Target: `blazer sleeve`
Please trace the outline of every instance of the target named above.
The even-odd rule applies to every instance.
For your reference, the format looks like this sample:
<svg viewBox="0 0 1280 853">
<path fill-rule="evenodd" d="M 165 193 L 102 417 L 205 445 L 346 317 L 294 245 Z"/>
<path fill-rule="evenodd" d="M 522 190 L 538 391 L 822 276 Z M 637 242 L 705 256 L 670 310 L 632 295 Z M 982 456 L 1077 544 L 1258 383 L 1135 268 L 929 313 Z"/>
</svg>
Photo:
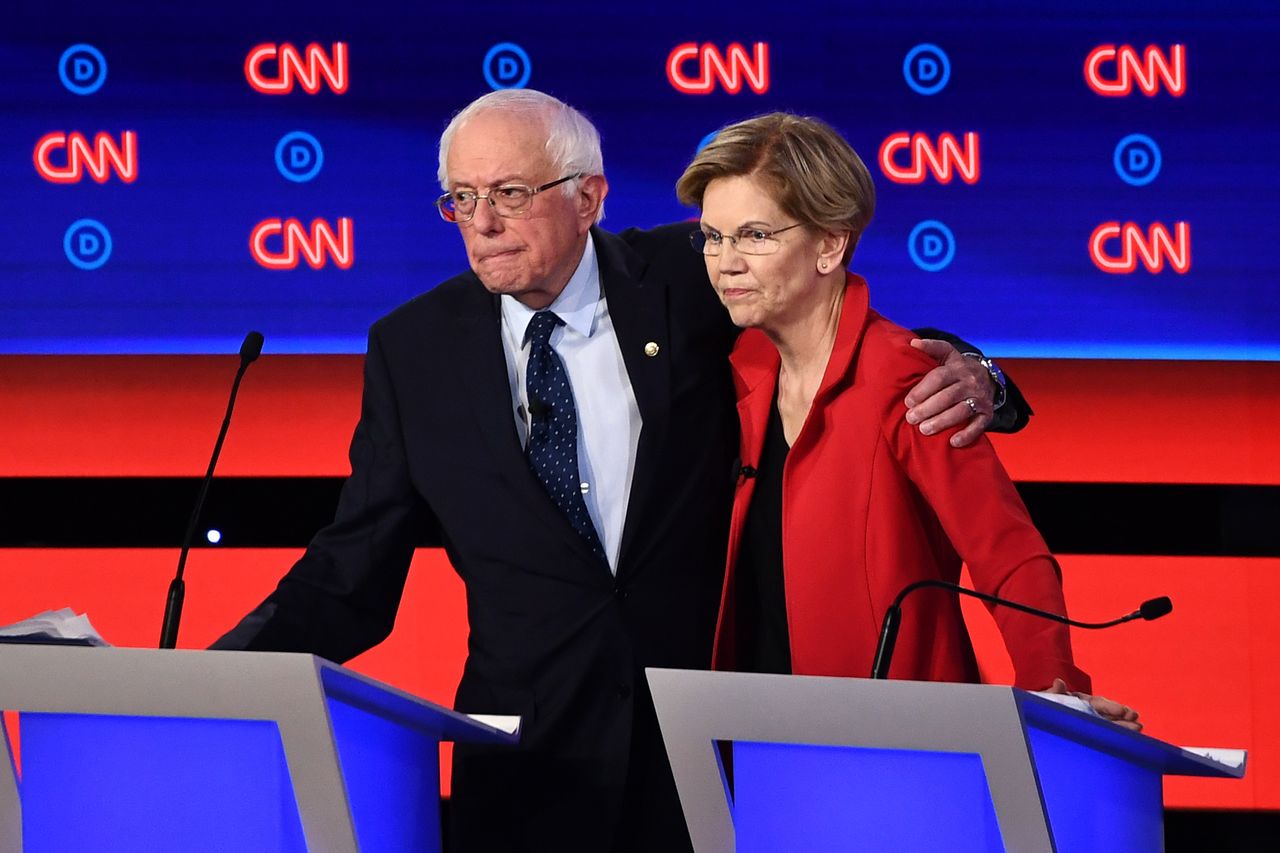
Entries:
<svg viewBox="0 0 1280 853">
<path fill-rule="evenodd" d="M 925 437 L 904 421 L 897 405 L 884 411 L 881 429 L 900 464 L 935 514 L 953 548 L 965 562 L 977 590 L 1064 615 L 1066 611 L 1059 566 L 1040 535 L 989 441 L 984 437 L 969 447 L 957 449 L 949 446 L 949 433 Z M 1074 664 L 1067 625 L 994 605 L 992 611 L 1014 665 L 1017 687 L 1036 690 L 1047 689 L 1056 677 L 1062 677 L 1071 690 L 1091 691 L 1090 677 Z M 898 386 L 888 398 L 898 402 L 930 366 L 921 353 L 914 370 L 898 371 Z"/>
<path fill-rule="evenodd" d="M 431 513 L 410 482 L 396 402 L 376 327 L 371 331 L 365 366 L 361 416 L 350 446 L 349 456 L 352 472 L 342 489 L 334 521 L 317 534 L 299 560 L 264 601 L 210 648 L 307 652 L 342 662 L 381 642 L 391 631 L 415 545 L 430 522 Z"/>
</svg>

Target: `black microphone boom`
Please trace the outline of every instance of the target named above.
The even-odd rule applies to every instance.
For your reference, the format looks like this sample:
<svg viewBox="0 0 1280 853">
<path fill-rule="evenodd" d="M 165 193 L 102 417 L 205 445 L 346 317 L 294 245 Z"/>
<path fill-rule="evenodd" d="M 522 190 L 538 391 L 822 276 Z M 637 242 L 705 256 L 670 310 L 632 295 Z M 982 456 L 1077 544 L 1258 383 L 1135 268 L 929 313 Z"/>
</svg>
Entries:
<svg viewBox="0 0 1280 853">
<path fill-rule="evenodd" d="M 950 582 L 934 579 L 927 579 L 912 583 L 903 588 L 886 611 L 870 677 L 874 679 L 887 678 L 901 618 L 901 605 L 906 596 L 917 589 L 927 587 L 941 588 L 1054 621 L 1083 629 L 1103 629 L 1141 618 L 1149 621 L 1162 617 L 1172 611 L 1172 601 L 1166 596 L 1145 601 L 1139 609 L 1113 620 L 1092 623 L 1079 621 L 1020 603 L 966 588 Z"/>
<path fill-rule="evenodd" d="M 260 332 L 252 331 L 246 335 L 240 349 L 240 364 L 233 383 L 225 415 L 215 443 L 214 450 L 184 537 L 175 576 L 169 587 L 158 648 L 169 649 L 175 648 L 185 595 L 184 568 L 214 472 L 229 426 L 240 383 L 249 365 L 259 357 L 265 338 Z"/>
</svg>

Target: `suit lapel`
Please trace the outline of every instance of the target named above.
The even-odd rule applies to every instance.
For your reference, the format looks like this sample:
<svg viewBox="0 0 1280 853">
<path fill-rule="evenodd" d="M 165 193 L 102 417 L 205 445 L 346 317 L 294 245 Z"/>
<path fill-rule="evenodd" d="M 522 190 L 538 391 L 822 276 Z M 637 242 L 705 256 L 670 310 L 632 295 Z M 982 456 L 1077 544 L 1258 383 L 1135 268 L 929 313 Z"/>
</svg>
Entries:
<svg viewBox="0 0 1280 853">
<path fill-rule="evenodd" d="M 547 529 L 560 530 L 592 559 L 589 549 L 555 506 L 528 465 L 515 425 L 508 370 L 501 338 L 502 332 L 498 297 L 487 292 L 476 278 L 473 287 L 468 293 L 458 326 L 456 372 L 471 402 L 478 430 L 489 451 L 495 467 L 506 474 L 519 504 L 541 515 Z"/>
<path fill-rule="evenodd" d="M 618 574 L 620 582 L 631 564 L 627 554 L 635 548 L 634 540 L 640 531 L 647 502 L 654 499 L 654 482 L 659 473 L 658 462 L 666 436 L 670 410 L 670 351 L 666 283 L 646 280 L 647 261 L 618 237 L 598 229 L 592 229 L 601 269 L 602 285 L 617 338 L 643 423 L 637 453 L 618 563 Z"/>
<path fill-rule="evenodd" d="M 780 358 L 776 349 L 759 330 L 750 329 L 742 333 L 729 360 L 736 376 L 737 406 L 739 416 L 741 465 L 757 467 L 762 450 L 770 414 L 776 392 Z"/>
<path fill-rule="evenodd" d="M 654 483 L 670 416 L 670 356 L 666 284 L 644 280 L 648 262 L 619 238 L 597 228 L 592 230 L 600 268 L 602 288 L 643 424 L 638 446 L 617 571 L 620 581 L 630 564 L 628 553 L 635 548 L 635 537 L 641 533 L 646 503 L 654 498 Z M 513 489 L 532 511 L 540 513 L 549 528 L 559 530 L 588 560 L 595 561 L 588 547 L 554 505 L 527 464 L 514 423 L 509 378 L 501 340 L 501 322 L 498 298 L 486 292 L 477 278 L 466 300 L 459 321 L 457 374 L 470 399 L 480 434 L 495 458 L 495 466 L 509 473 Z"/>
</svg>

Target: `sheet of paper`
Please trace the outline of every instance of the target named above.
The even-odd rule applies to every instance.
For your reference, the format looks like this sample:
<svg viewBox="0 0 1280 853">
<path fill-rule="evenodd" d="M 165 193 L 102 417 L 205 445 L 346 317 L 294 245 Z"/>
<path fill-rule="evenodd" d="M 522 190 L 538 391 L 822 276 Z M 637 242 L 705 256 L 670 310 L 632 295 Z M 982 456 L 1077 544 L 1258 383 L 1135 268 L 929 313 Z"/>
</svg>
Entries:
<svg viewBox="0 0 1280 853">
<path fill-rule="evenodd" d="M 100 646 L 109 645 L 93 627 L 86 614 L 76 614 L 71 608 L 64 608 L 54 611 L 45 611 L 11 625 L 0 627 L 0 637 L 19 637 L 82 640 L 91 645 Z"/>
<path fill-rule="evenodd" d="M 1183 750 L 1206 758 L 1232 768 L 1239 768 L 1243 766 L 1247 757 L 1247 751 L 1240 749 L 1209 747 L 1203 747 L 1181 746 Z"/>
<path fill-rule="evenodd" d="M 521 717 L 509 715 L 473 714 L 466 715 L 476 721 L 509 734 L 514 734 L 518 732 L 520 727 Z"/>
</svg>

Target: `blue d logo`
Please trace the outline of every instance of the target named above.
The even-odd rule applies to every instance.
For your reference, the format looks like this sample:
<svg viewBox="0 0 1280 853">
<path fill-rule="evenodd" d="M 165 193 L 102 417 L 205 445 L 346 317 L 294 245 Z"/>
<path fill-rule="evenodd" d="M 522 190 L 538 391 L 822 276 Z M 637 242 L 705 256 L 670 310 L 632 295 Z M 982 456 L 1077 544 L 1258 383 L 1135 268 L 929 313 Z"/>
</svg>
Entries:
<svg viewBox="0 0 1280 853">
<path fill-rule="evenodd" d="M 69 227 L 64 236 L 64 251 L 69 261 L 78 268 L 84 270 L 92 270 L 103 266 L 109 259 L 112 249 L 111 235 L 103 224 L 95 220 L 86 218 L 78 220 Z"/>
<path fill-rule="evenodd" d="M 80 43 L 68 47 L 60 57 L 58 68 L 59 77 L 65 88 L 76 95 L 89 95 L 98 91 L 105 82 L 107 75 L 107 63 L 103 54 L 92 45 Z"/>
<path fill-rule="evenodd" d="M 956 247 L 954 235 L 946 225 L 937 220 L 926 220 L 917 224 L 910 233 L 908 241 L 908 254 L 919 269 L 929 272 L 937 272 L 948 266 L 954 258 Z"/>
<path fill-rule="evenodd" d="M 1159 174 L 1162 164 L 1162 158 L 1160 148 L 1152 138 L 1146 135 L 1135 133 L 1125 137 L 1117 144 L 1113 156 L 1113 165 L 1119 177 L 1131 186 L 1143 186 L 1152 182 Z"/>
<path fill-rule="evenodd" d="M 948 56 L 939 46 L 923 42 L 911 49 L 904 59 L 903 68 L 904 77 L 909 87 L 919 94 L 929 96 L 943 90 L 949 81 L 951 68 Z"/>
<path fill-rule="evenodd" d="M 310 181 L 320 172 L 324 161 L 323 149 L 315 137 L 305 131 L 294 131 L 282 136 L 275 149 L 275 163 L 282 176 L 291 181 L 301 183 Z"/>
<path fill-rule="evenodd" d="M 531 74 L 531 61 L 527 52 L 516 43 L 504 42 L 495 45 L 489 49 L 484 58 L 483 71 L 485 79 L 492 89 L 523 88 L 529 81 Z"/>
<path fill-rule="evenodd" d="M 699 142 L 695 151 L 695 155 L 701 153 L 704 148 L 717 136 L 721 129 L 717 129 L 706 134 Z"/>
</svg>

